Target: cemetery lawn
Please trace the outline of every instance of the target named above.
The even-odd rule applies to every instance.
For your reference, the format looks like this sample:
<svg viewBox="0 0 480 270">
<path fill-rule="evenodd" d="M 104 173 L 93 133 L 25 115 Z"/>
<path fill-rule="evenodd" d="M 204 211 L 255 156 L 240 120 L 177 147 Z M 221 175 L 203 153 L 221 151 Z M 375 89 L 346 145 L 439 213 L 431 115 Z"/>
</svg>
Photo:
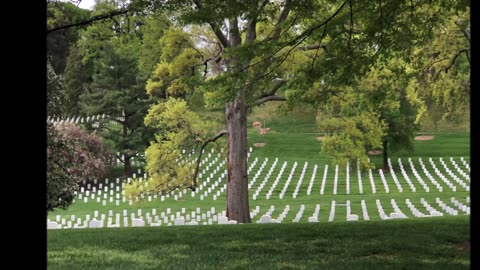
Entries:
<svg viewBox="0 0 480 270">
<path fill-rule="evenodd" d="M 470 215 L 451 216 L 393 220 L 321 223 L 222 225 L 196 226 L 185 226 L 64 230 L 48 230 L 47 246 L 48 269 L 126 269 L 271 269 L 470 269 Z"/>
</svg>

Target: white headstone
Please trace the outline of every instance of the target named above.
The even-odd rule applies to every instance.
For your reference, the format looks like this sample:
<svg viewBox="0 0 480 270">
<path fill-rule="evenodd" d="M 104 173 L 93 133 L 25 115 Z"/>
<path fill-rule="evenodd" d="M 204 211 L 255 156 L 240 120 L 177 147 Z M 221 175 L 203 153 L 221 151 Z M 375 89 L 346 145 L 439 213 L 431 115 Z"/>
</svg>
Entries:
<svg viewBox="0 0 480 270">
<path fill-rule="evenodd" d="M 220 216 L 219 218 L 218 216 L 218 224 L 228 224 L 228 218 L 224 216 Z"/>
<path fill-rule="evenodd" d="M 401 214 L 402 213 L 392 212 L 390 215 L 390 219 L 406 218 L 406 216 Z"/>
<path fill-rule="evenodd" d="M 318 219 L 318 217 L 313 216 L 308 218 L 308 222 L 319 222 Z"/>
<path fill-rule="evenodd" d="M 358 215 L 354 214 L 350 214 L 352 215 L 347 215 L 347 221 L 358 221 L 359 218 Z"/>
<path fill-rule="evenodd" d="M 185 225 L 185 219 L 180 217 L 180 218 L 175 219 L 174 221 L 174 225 Z"/>
<path fill-rule="evenodd" d="M 47 222 L 47 229 L 58 229 L 58 225 L 59 226 L 57 222 Z"/>
<path fill-rule="evenodd" d="M 267 215 L 263 215 L 260 219 L 260 223 L 271 223 L 271 216 Z"/>
<path fill-rule="evenodd" d="M 102 228 L 103 226 L 103 221 L 100 221 L 96 219 L 94 219 L 90 221 L 89 224 L 89 228 Z"/>
<path fill-rule="evenodd" d="M 137 219 L 133 218 L 132 221 L 132 227 L 143 227 L 145 226 L 145 222 L 141 219 Z"/>
</svg>

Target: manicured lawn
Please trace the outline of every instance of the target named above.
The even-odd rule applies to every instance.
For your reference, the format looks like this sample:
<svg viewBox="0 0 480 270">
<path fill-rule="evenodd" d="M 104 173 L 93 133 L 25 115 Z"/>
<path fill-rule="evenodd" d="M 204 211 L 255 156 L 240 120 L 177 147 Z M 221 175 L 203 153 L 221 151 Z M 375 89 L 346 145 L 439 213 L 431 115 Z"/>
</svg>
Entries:
<svg viewBox="0 0 480 270">
<path fill-rule="evenodd" d="M 447 216 L 449 217 L 347 223 L 261 224 L 235 225 L 186 226 L 104 229 L 62 230 L 48 231 L 48 269 L 117 269 L 279 269 L 470 269 L 470 216 Z"/>
</svg>

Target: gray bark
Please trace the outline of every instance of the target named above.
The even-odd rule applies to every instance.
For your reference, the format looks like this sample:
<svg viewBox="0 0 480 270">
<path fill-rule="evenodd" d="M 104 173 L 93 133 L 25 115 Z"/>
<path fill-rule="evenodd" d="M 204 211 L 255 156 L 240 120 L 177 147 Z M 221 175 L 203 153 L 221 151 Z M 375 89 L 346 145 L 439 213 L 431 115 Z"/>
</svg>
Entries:
<svg viewBox="0 0 480 270">
<path fill-rule="evenodd" d="M 246 107 L 241 98 L 233 102 L 227 104 L 225 113 L 226 117 L 228 150 L 227 155 L 228 181 L 227 179 L 227 216 L 229 220 L 235 220 L 239 223 L 251 223 L 248 193 L 247 156 L 247 138 Z"/>
</svg>

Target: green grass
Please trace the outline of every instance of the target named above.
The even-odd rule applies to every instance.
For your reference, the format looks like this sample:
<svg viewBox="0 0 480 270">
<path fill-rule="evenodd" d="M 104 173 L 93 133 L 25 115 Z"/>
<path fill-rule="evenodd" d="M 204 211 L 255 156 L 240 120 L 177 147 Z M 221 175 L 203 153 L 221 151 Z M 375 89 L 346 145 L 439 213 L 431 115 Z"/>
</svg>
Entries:
<svg viewBox="0 0 480 270">
<path fill-rule="evenodd" d="M 376 222 L 301 224 L 275 224 L 265 225 L 255 224 L 231 226 L 225 225 L 140 228 L 66 230 L 48 231 L 48 269 L 117 269 L 269 269 L 470 269 L 470 227 L 468 215 L 444 218 L 427 218 L 416 220 L 401 220 Z"/>
</svg>

